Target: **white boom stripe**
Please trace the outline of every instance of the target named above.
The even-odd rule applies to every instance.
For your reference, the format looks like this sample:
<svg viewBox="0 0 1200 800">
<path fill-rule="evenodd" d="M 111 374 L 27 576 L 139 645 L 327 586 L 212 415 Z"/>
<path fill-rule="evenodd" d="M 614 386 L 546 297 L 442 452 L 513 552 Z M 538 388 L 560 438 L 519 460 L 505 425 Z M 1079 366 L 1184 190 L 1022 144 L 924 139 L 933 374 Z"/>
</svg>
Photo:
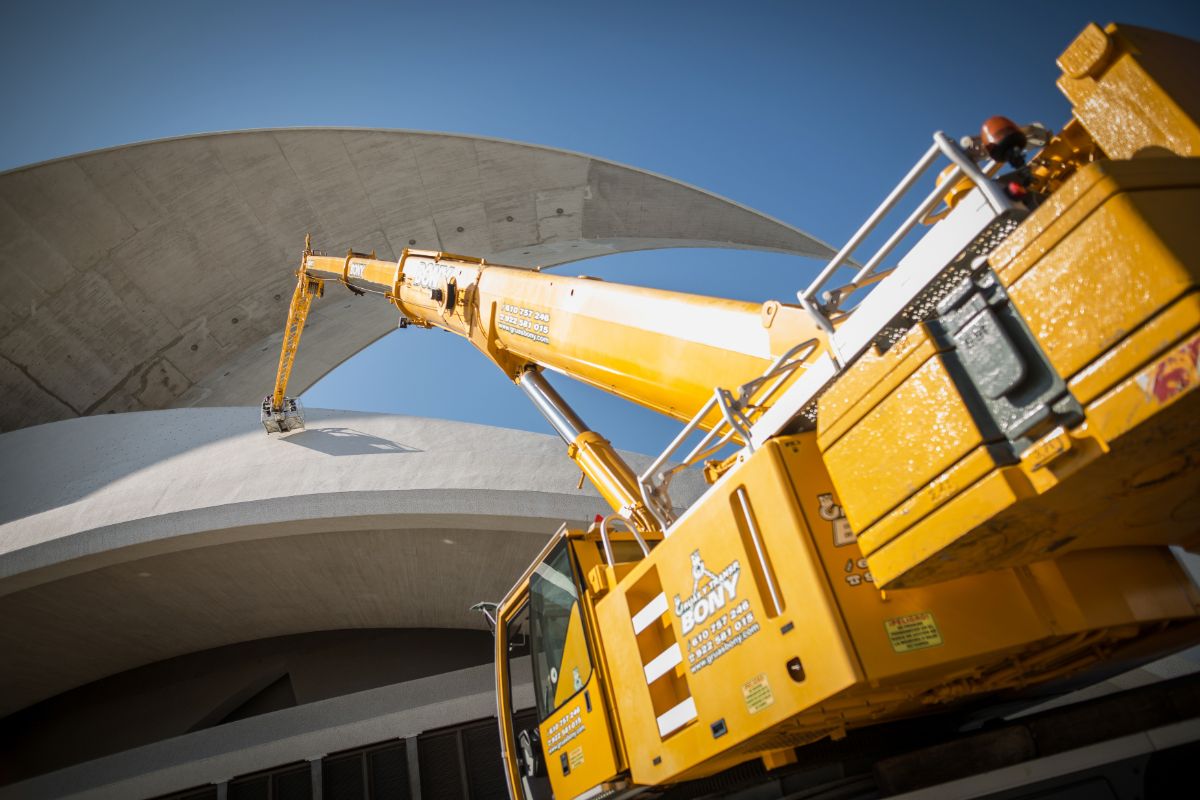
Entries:
<svg viewBox="0 0 1200 800">
<path fill-rule="evenodd" d="M 671 670 L 682 661 L 682 654 L 679 646 L 676 642 L 669 647 L 644 666 L 647 683 L 652 683 L 664 674 Z"/>
<path fill-rule="evenodd" d="M 665 593 L 659 593 L 645 606 L 633 616 L 633 624 L 635 635 L 639 634 L 666 612 L 668 607 Z"/>
<path fill-rule="evenodd" d="M 669 733 L 675 730 L 698 716 L 693 698 L 690 696 L 657 718 L 660 737 L 664 737 Z"/>
</svg>

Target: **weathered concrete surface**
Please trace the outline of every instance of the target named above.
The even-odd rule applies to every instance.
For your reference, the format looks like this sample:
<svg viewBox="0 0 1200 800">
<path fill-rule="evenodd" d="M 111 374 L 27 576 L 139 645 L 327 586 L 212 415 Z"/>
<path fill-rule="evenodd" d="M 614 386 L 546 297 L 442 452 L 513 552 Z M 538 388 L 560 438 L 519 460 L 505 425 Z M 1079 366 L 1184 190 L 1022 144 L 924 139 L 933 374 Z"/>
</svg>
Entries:
<svg viewBox="0 0 1200 800">
<path fill-rule="evenodd" d="M 417 629 L 354 629 L 306 633 L 239 643 L 145 665 L 64 693 L 0 719 L 0 785 L 201 730 L 229 724 L 253 716 L 479 666 L 491 666 L 494 657 L 493 636 L 485 630 Z"/>
<path fill-rule="evenodd" d="M 102 800 L 117 797 L 150 797 L 187 787 L 212 783 L 269 766 L 310 759 L 375 742 L 407 737 L 431 729 L 496 715 L 494 669 L 489 665 L 450 672 L 296 707 L 173 738 L 1 787 L 0 800 L 67 798 Z M 532 684 L 523 683 L 513 686 L 514 703 L 518 709 L 533 705 Z"/>
<path fill-rule="evenodd" d="M 485 623 L 468 605 L 502 596 L 562 521 L 583 524 L 606 507 L 592 489 L 576 490 L 577 473 L 558 438 L 477 425 L 410 417 L 311 410 L 307 430 L 286 439 L 266 437 L 252 408 L 172 410 L 79 418 L 0 435 L 0 661 L 0 716 L 98 678 L 182 654 L 239 642 L 311 631 L 353 628 L 478 628 Z M 677 481 L 679 499 L 696 492 L 698 483 Z"/>
<path fill-rule="evenodd" d="M 520 266 L 550 266 L 608 253 L 676 246 L 745 248 L 828 256 L 829 248 L 794 228 L 722 198 L 643 171 L 578 154 L 528 145 L 463 136 L 402 131 L 331 129 L 281 129 L 203 135 L 131 145 L 52 161 L 0 174 L 0 387 L 0 430 L 97 413 L 201 405 L 254 405 L 270 387 L 292 284 L 305 232 L 326 252 L 375 249 L 382 258 L 396 258 L 406 246 L 440 249 Z M 310 338 L 291 378 L 297 395 L 336 365 L 395 327 L 396 312 L 385 304 L 342 300 L 318 302 L 308 324 L 322 333 Z"/>
</svg>

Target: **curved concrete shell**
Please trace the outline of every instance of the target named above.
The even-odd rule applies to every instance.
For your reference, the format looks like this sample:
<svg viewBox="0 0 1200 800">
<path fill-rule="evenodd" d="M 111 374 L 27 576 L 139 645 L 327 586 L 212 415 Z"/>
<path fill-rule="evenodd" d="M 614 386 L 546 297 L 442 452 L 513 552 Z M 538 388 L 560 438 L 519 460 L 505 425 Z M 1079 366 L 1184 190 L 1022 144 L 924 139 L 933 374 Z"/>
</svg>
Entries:
<svg viewBox="0 0 1200 800">
<path fill-rule="evenodd" d="M 551 266 L 608 253 L 663 247 L 728 247 L 827 256 L 828 247 L 788 225 L 706 192 L 634 168 L 559 150 L 468 136 L 385 130 L 281 129 L 202 135 L 137 144 L 65 158 L 0 174 L 0 271 L 5 287 L 0 303 L 0 430 L 96 413 L 201 405 L 254 405 L 264 393 L 264 377 L 273 374 L 296 262 L 306 233 L 327 252 L 374 249 L 387 259 L 409 246 L 446 250 L 519 266 Z M 317 303 L 308 324 L 325 332 L 309 340 L 290 380 L 297 395 L 351 355 L 395 327 L 396 313 L 383 303 Z"/>
<path fill-rule="evenodd" d="M 472 602 L 500 599 L 564 520 L 582 528 L 607 507 L 591 486 L 581 489 L 560 439 L 527 432 L 413 417 L 310 409 L 307 430 L 283 438 L 265 436 L 252 408 L 196 408 L 95 416 L 35 426 L 0 435 L 0 702 L 0 788 L 0 795 L 54 797 L 67 793 L 58 770 L 98 757 L 142 777 L 181 757 L 144 748 L 185 736 L 183 764 L 206 761 L 204 741 L 244 766 L 203 768 L 197 780 L 209 781 L 222 770 L 309 756 L 308 746 L 328 752 L 492 714 L 491 636 Z M 131 795 L 160 793 L 186 779 L 174 772 L 159 789 L 127 789 Z M 232 751 L 214 727 L 251 736 Z M 697 476 L 684 475 L 677 498 L 698 494 Z M 95 785 L 100 779 L 86 769 L 70 785 Z M 21 782 L 53 772 L 42 790 Z"/>
<path fill-rule="evenodd" d="M 361 628 L 486 628 L 469 604 L 501 597 L 564 520 L 583 526 L 606 507 L 591 487 L 581 490 L 559 439 L 539 434 L 431 419 L 346 412 L 310 411 L 308 429 L 283 439 L 265 436 L 252 410 L 216 407 L 98 416 L 33 427 L 0 436 L 0 674 L 0 716 L 67 690 L 141 665 L 240 642 L 309 632 Z"/>
</svg>

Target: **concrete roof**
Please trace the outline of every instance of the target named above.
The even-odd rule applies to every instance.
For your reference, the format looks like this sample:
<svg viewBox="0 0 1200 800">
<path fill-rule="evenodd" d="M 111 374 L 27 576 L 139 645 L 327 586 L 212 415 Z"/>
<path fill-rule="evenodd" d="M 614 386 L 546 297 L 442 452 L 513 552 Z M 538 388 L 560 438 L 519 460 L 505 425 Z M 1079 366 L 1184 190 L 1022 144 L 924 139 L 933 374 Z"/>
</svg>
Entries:
<svg viewBox="0 0 1200 800">
<path fill-rule="evenodd" d="M 578 474 L 559 439 L 526 432 L 414 417 L 310 410 L 308 430 L 286 439 L 267 437 L 251 408 L 212 408 L 94 416 L 27 428 L 0 436 L 0 653 L 0 716 L 79 685 L 144 664 L 232 643 L 310 631 L 352 628 L 479 628 L 485 623 L 468 605 L 502 596 L 563 520 L 582 525 L 606 507 L 592 488 L 576 489 Z M 677 483 L 680 497 L 697 495 L 700 481 L 689 475 Z"/>
<path fill-rule="evenodd" d="M 395 258 L 405 246 L 440 249 L 520 266 L 550 266 L 608 253 L 675 246 L 759 249 L 828 256 L 829 248 L 796 229 L 720 197 L 641 170 L 561 150 L 466 136 L 405 131 L 301 128 L 210 134 L 127 145 L 0 173 L 0 381 L 2 430 L 95 413 L 201 405 L 253 405 L 268 391 L 304 234 L 326 252 L 375 249 L 383 258 Z M 323 333 L 309 338 L 291 379 L 297 395 L 335 366 L 396 326 L 396 312 L 384 303 L 318 302 L 308 324 Z"/>
</svg>

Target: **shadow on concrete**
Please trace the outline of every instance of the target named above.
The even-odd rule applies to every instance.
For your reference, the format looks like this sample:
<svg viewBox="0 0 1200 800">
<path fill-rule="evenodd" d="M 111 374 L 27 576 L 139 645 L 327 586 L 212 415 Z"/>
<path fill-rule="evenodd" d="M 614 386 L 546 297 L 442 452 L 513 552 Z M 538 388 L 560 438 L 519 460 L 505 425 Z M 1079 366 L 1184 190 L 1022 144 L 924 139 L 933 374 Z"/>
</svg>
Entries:
<svg viewBox="0 0 1200 800">
<path fill-rule="evenodd" d="M 340 427 L 326 427 L 324 428 L 311 428 L 279 438 L 283 441 L 335 456 L 407 453 L 422 452 L 418 449 L 376 436 L 348 428 Z"/>
</svg>

